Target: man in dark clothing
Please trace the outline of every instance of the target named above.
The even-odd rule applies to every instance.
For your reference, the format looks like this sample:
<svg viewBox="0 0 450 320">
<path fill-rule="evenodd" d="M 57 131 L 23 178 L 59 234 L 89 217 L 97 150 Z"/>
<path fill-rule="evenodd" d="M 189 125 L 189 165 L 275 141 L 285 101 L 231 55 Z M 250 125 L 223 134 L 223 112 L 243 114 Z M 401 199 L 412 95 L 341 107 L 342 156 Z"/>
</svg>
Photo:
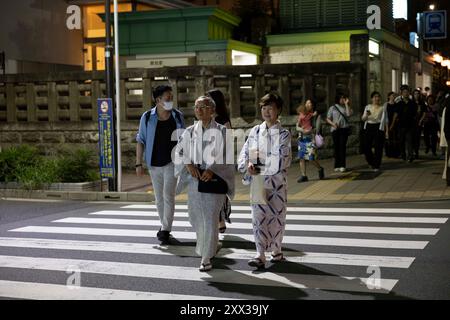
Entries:
<svg viewBox="0 0 450 320">
<path fill-rule="evenodd" d="M 402 158 L 409 161 L 409 162 L 413 162 L 414 158 L 413 147 L 414 136 L 417 123 L 418 108 L 417 104 L 413 102 L 410 98 L 410 88 L 406 85 L 401 85 L 401 99 L 396 103 L 395 110 L 394 118 L 393 122 L 397 121 L 398 129 L 399 129 L 400 147 Z"/>
</svg>

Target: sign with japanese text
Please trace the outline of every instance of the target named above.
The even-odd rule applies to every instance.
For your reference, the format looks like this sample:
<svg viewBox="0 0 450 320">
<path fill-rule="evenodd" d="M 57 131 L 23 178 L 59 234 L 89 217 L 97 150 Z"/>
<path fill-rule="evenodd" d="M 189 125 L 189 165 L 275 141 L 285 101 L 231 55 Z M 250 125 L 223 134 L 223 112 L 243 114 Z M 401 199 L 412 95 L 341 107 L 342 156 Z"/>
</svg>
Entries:
<svg viewBox="0 0 450 320">
<path fill-rule="evenodd" d="M 112 99 L 108 98 L 103 99 L 97 99 L 98 113 L 99 137 L 100 163 L 100 173 L 102 178 L 115 178 L 114 146 L 114 129 L 113 114 Z"/>
</svg>

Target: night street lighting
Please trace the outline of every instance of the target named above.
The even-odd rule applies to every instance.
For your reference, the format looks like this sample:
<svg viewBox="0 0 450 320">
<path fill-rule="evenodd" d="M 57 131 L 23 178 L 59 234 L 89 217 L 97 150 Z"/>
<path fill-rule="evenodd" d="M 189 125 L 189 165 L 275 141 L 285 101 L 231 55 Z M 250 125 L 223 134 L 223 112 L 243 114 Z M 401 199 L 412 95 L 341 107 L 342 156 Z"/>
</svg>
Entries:
<svg viewBox="0 0 450 320">
<path fill-rule="evenodd" d="M 429 7 L 430 10 L 435 10 L 435 4 L 430 4 Z"/>
<path fill-rule="evenodd" d="M 443 57 L 439 54 L 434 54 L 433 57 L 433 61 L 437 63 L 441 63 L 443 61 Z"/>
</svg>

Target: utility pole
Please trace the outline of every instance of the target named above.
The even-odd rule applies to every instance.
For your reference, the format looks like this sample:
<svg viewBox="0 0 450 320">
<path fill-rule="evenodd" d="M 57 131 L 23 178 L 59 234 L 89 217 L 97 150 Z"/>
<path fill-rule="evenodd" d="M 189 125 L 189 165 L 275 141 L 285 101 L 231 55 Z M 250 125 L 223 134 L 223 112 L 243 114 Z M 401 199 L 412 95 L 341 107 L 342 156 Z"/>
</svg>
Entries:
<svg viewBox="0 0 450 320">
<path fill-rule="evenodd" d="M 107 98 L 110 98 L 114 100 L 113 73 L 113 66 L 112 62 L 113 51 L 113 47 L 111 44 L 111 4 L 110 0 L 105 0 L 105 21 L 106 35 L 105 52 L 106 90 Z M 110 191 L 117 191 L 117 161 L 115 161 L 116 167 L 114 178 L 109 180 L 109 187 Z M 117 150 L 117 137 L 114 131 L 114 150 Z M 117 120 L 114 115 L 114 127 Z M 115 160 L 118 157 L 114 154 Z"/>
</svg>

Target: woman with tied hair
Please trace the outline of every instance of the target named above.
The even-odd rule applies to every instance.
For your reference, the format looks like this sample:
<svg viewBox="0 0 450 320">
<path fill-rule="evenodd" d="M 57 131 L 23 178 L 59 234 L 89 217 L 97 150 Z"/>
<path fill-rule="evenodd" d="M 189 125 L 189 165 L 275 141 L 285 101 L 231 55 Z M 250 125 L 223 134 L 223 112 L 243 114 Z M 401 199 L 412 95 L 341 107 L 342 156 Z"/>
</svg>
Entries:
<svg viewBox="0 0 450 320">
<path fill-rule="evenodd" d="M 206 97 L 207 96 L 213 99 L 216 106 L 215 111 L 215 121 L 220 124 L 225 126 L 228 129 L 232 129 L 232 127 L 228 109 L 227 108 L 224 95 L 219 89 L 212 89 L 206 93 Z M 226 222 L 231 223 L 230 216 L 231 211 L 231 207 L 229 198 L 225 195 L 225 202 L 224 207 L 219 217 L 219 233 L 225 233 L 226 229 Z M 234 149 L 233 152 L 234 155 Z"/>
<path fill-rule="evenodd" d="M 247 262 L 251 267 L 264 268 L 266 261 L 265 252 L 271 252 L 271 262 L 279 262 L 284 259 L 282 251 L 282 240 L 284 235 L 286 220 L 287 186 L 287 170 L 291 162 L 291 136 L 290 131 L 282 127 L 278 118 L 282 109 L 283 101 L 276 93 L 269 93 L 260 100 L 261 114 L 264 122 L 252 128 L 239 156 L 238 165 L 238 170 L 247 174 L 245 179 L 254 180 L 258 174 L 263 180 L 262 197 L 265 203 L 252 204 L 252 218 L 253 230 L 257 252 L 254 258 Z"/>
<path fill-rule="evenodd" d="M 221 248 L 218 239 L 219 214 L 224 205 L 226 194 L 232 199 L 234 195 L 234 164 L 226 164 L 225 158 L 226 134 L 226 127 L 217 123 L 213 118 L 215 107 L 214 101 L 210 97 L 202 96 L 195 101 L 194 111 L 197 121 L 185 130 L 175 150 L 175 176 L 178 177 L 177 190 L 178 195 L 187 185 L 188 193 L 188 211 L 190 223 L 195 230 L 197 240 L 196 253 L 201 256 L 201 263 L 199 271 L 203 272 L 212 270 L 211 260 Z M 222 191 L 224 185 L 225 191 L 216 192 L 218 183 L 222 183 L 220 188 Z"/>
</svg>

